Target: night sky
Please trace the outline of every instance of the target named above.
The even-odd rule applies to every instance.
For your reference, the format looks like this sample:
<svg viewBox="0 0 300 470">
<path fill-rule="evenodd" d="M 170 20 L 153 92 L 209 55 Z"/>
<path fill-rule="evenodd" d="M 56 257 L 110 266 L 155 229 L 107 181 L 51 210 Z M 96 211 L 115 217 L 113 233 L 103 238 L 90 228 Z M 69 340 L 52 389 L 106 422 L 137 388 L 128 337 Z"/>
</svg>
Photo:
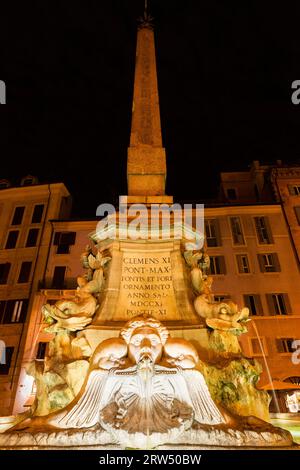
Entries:
<svg viewBox="0 0 300 470">
<path fill-rule="evenodd" d="M 136 18 L 143 13 L 143 0 L 71 0 L 41 0 L 34 2 L 26 1 L 1 7 L 0 54 L 0 78 L 7 84 L 7 105 L 1 108 L 0 136 L 1 140 L 1 178 L 10 178 L 16 183 L 28 173 L 38 176 L 41 182 L 64 181 L 74 198 L 73 217 L 94 217 L 98 203 L 116 201 L 119 194 L 126 194 L 126 162 L 130 131 L 136 36 Z M 244 1 L 149 0 L 151 13 L 155 18 L 157 60 L 163 139 L 168 161 L 167 193 L 174 195 L 175 200 L 194 200 L 198 202 L 216 195 L 218 187 L 218 173 L 223 170 L 246 169 L 252 160 L 295 162 L 300 161 L 300 107 L 291 103 L 291 83 L 300 78 L 300 5 L 292 2 Z"/>
</svg>

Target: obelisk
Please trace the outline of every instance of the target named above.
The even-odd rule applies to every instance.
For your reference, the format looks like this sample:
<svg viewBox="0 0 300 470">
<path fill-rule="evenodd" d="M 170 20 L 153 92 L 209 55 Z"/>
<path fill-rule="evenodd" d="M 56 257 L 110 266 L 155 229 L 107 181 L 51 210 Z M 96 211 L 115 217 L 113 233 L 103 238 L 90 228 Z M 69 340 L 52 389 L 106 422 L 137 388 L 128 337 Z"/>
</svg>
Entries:
<svg viewBox="0 0 300 470">
<path fill-rule="evenodd" d="M 149 14 L 145 11 L 144 16 L 140 22 L 138 29 L 137 38 L 135 71 L 130 142 L 128 150 L 127 171 L 128 193 L 128 202 L 161 202 L 172 203 L 172 197 L 165 196 L 166 172 L 166 154 L 162 142 L 158 87 L 155 48 L 154 31 Z"/>
</svg>

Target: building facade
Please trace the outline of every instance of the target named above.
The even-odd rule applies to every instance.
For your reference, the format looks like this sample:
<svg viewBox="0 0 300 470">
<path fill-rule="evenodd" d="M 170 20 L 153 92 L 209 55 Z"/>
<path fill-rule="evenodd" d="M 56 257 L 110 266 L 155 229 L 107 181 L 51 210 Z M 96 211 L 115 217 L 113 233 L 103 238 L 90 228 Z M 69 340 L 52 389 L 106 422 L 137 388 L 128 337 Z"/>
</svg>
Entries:
<svg viewBox="0 0 300 470">
<path fill-rule="evenodd" d="M 21 386 L 20 379 L 21 365 L 23 361 L 25 340 L 28 332 L 32 327 L 31 314 L 35 300 L 35 294 L 39 288 L 39 282 L 44 278 L 46 266 L 53 229 L 50 219 L 69 216 L 70 210 L 70 195 L 64 184 L 57 184 L 41 185 L 32 177 L 23 178 L 20 187 L 10 187 L 8 182 L 0 184 L 0 220 L 0 327 L 1 353 L 0 376 L 0 414 L 4 415 L 12 412 L 17 392 Z"/>
</svg>

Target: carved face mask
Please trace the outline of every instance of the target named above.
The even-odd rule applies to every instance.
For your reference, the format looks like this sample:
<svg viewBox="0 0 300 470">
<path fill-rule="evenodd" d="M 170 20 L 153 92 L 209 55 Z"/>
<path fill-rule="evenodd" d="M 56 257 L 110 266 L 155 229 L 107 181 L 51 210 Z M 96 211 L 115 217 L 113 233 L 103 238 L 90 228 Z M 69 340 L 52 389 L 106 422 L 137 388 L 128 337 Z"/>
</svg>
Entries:
<svg viewBox="0 0 300 470">
<path fill-rule="evenodd" d="M 162 354 L 162 344 L 160 336 L 158 334 L 156 329 L 149 327 L 142 327 L 136 329 L 131 336 L 130 341 L 128 347 L 128 356 L 134 363 L 139 364 L 144 363 L 145 366 L 159 362 Z"/>
</svg>

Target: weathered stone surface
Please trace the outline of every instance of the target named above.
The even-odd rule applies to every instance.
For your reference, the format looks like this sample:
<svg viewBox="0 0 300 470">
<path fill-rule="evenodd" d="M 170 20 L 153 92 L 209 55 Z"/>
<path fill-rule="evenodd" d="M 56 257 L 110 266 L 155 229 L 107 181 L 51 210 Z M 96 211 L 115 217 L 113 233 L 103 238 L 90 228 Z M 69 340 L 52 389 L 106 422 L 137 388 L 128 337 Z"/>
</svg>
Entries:
<svg viewBox="0 0 300 470">
<path fill-rule="evenodd" d="M 91 429 L 73 430 L 52 430 L 52 432 L 46 429 L 32 433 L 28 432 L 13 432 L 5 434 L 0 434 L 0 449 L 19 448 L 31 449 L 54 448 L 89 448 L 93 446 L 99 448 L 112 446 L 116 449 L 133 448 L 145 449 L 150 448 L 167 448 L 174 449 L 182 447 L 199 448 L 206 446 L 210 448 L 217 447 L 239 448 L 243 447 L 266 448 L 271 447 L 284 448 L 293 446 L 292 438 L 289 432 L 278 428 L 270 428 L 266 431 L 246 429 L 237 430 L 235 429 L 224 429 L 211 426 L 204 426 L 195 425 L 190 429 L 181 433 L 179 437 L 174 435 L 174 432 L 162 433 L 152 433 L 150 436 L 143 433 L 124 434 L 118 443 L 112 434 L 104 430 L 99 426 Z M 117 435 L 120 439 L 121 434 Z"/>
<path fill-rule="evenodd" d="M 268 393 L 257 389 L 256 387 L 261 371 L 261 365 L 256 361 L 252 361 L 240 356 L 238 357 L 229 359 L 219 358 L 217 362 L 213 364 L 208 364 L 200 363 L 199 368 L 203 373 L 213 398 L 217 403 L 221 404 L 235 414 L 243 416 L 255 416 L 263 420 L 269 421 L 269 406 L 270 398 Z"/>
</svg>

